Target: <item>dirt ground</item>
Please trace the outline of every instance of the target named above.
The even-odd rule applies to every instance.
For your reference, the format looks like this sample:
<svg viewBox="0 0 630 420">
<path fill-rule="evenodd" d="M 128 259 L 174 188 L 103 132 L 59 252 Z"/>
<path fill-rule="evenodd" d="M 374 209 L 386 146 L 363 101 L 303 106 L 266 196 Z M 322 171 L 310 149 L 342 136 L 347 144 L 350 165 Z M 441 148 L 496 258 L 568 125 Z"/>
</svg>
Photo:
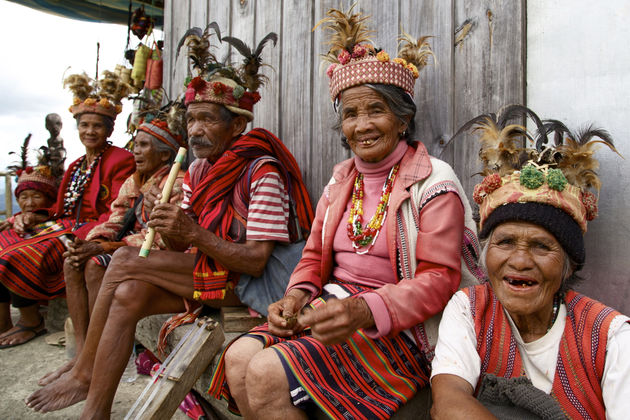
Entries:
<svg viewBox="0 0 630 420">
<path fill-rule="evenodd" d="M 33 392 L 38 389 L 37 380 L 46 373 L 56 368 L 67 361 L 65 347 L 47 344 L 45 334 L 23 345 L 6 349 L 0 349 L 0 420 L 51 419 L 78 419 L 84 404 L 83 402 L 56 412 L 42 414 L 34 411 L 25 405 L 24 399 Z M 150 379 L 148 376 L 138 375 L 136 379 L 131 382 L 121 382 L 118 389 L 112 411 L 111 419 L 123 419 Z M 178 410 L 172 418 L 182 420 L 189 418 Z"/>
</svg>

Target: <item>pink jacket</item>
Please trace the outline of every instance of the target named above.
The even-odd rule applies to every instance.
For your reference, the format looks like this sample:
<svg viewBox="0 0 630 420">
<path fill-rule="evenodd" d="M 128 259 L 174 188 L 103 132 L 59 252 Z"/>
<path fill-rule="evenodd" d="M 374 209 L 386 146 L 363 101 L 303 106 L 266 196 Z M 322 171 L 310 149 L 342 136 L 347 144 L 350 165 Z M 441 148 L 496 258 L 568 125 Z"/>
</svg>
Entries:
<svg viewBox="0 0 630 420">
<path fill-rule="evenodd" d="M 409 148 L 403 158 L 391 195 L 387 220 L 387 238 L 391 267 L 398 279 L 398 284 L 388 284 L 374 291 L 383 301 L 390 317 L 390 334 L 396 334 L 421 322 L 440 312 L 459 286 L 461 275 L 461 248 L 464 225 L 463 210 L 458 214 L 444 214 L 439 211 L 443 199 L 461 202 L 457 194 L 446 194 L 436 201 L 436 207 L 431 211 L 432 201 L 423 207 L 419 214 L 420 230 L 416 255 L 418 265 L 413 278 L 400 279 L 400 271 L 397 265 L 400 238 L 396 215 L 401 216 L 400 207 L 403 202 L 410 199 L 409 187 L 415 183 L 422 182 L 432 173 L 432 167 L 428 153 L 423 143 L 416 143 L 413 148 Z M 294 287 L 321 292 L 322 288 L 328 281 L 333 269 L 333 239 L 339 223 L 346 223 L 341 218 L 350 199 L 354 180 L 357 172 L 352 158 L 335 166 L 333 173 L 334 183 L 328 185 L 319 201 L 311 232 L 300 261 L 291 277 L 287 291 Z M 431 213 L 431 229 L 424 232 L 422 219 L 425 214 Z"/>
</svg>

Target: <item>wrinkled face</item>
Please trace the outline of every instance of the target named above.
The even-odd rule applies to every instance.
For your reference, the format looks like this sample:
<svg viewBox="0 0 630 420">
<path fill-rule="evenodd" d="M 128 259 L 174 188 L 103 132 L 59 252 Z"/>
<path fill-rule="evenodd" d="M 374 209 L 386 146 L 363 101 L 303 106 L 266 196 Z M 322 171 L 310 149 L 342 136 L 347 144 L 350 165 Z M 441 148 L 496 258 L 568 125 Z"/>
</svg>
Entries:
<svg viewBox="0 0 630 420">
<path fill-rule="evenodd" d="M 46 129 L 50 132 L 52 138 L 53 137 L 57 137 L 60 133 L 62 126 L 62 121 L 59 115 L 50 115 L 46 117 L 45 124 Z"/>
<path fill-rule="evenodd" d="M 22 212 L 31 212 L 37 209 L 50 207 L 54 202 L 43 193 L 39 191 L 31 189 L 27 189 L 22 191 L 18 196 L 18 204 Z"/>
<path fill-rule="evenodd" d="M 143 175 L 150 176 L 168 160 L 169 156 L 165 153 L 158 152 L 154 145 L 153 137 L 149 134 L 143 131 L 139 131 L 134 141 L 133 154 L 136 165 L 136 170 Z"/>
<path fill-rule="evenodd" d="M 186 115 L 187 127 L 189 139 L 189 144 L 196 158 L 206 158 L 213 162 L 217 160 L 229 146 L 234 138 L 234 137 L 241 133 L 235 127 L 235 119 L 230 122 L 226 122 L 222 117 L 220 110 L 221 106 L 215 103 L 192 103 L 188 105 Z"/>
<path fill-rule="evenodd" d="M 541 226 L 525 222 L 505 222 L 495 228 L 489 241 L 486 259 L 486 264 L 491 285 L 497 297 L 513 318 L 517 316 L 540 317 L 548 316 L 552 312 L 554 294 L 561 288 L 565 252 L 554 236 Z"/>
<path fill-rule="evenodd" d="M 104 117 L 97 114 L 87 113 L 79 116 L 78 129 L 80 140 L 87 150 L 94 151 L 98 151 L 103 148 L 110 133 L 108 128 L 104 121 Z"/>
<path fill-rule="evenodd" d="M 357 86 L 346 89 L 341 93 L 342 109 L 342 130 L 352 151 L 362 160 L 368 162 L 379 162 L 390 154 L 397 146 L 401 135 L 407 127 L 406 123 L 401 122 L 392 112 L 381 94 L 366 86 Z"/>
</svg>

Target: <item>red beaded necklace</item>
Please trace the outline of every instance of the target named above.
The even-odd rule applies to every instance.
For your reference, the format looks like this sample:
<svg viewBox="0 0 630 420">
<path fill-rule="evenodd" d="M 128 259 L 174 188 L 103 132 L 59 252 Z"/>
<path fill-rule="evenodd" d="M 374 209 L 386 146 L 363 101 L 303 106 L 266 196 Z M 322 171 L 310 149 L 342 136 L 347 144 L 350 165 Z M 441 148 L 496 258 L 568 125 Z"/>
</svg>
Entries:
<svg viewBox="0 0 630 420">
<path fill-rule="evenodd" d="M 383 186 L 380 201 L 376 209 L 375 213 L 365 227 L 363 225 L 363 202 L 364 194 L 363 173 L 358 173 L 355 179 L 352 196 L 352 206 L 350 210 L 350 216 L 348 220 L 347 233 L 357 254 L 365 254 L 371 249 L 375 242 L 387 216 L 387 212 L 390 195 L 399 167 L 397 163 L 391 170 Z M 367 247 L 359 252 L 357 249 Z"/>
</svg>

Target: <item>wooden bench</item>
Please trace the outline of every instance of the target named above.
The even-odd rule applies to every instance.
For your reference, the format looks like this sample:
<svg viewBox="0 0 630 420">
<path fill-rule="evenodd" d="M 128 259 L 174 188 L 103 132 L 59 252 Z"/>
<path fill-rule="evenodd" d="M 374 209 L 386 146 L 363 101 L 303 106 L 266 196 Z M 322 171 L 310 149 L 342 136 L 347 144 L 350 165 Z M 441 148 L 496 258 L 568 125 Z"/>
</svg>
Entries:
<svg viewBox="0 0 630 420">
<path fill-rule="evenodd" d="M 241 334 L 263 320 L 248 317 L 246 310 L 240 308 L 236 309 L 228 308 L 222 315 L 218 310 L 211 313 L 212 318 L 220 321 L 221 327 L 224 331 L 225 339 L 222 349 L 230 342 Z M 429 412 L 431 402 L 430 389 L 427 387 L 422 390 L 395 414 L 392 418 L 398 420 L 415 420 L 430 419 Z M 136 340 L 155 353 L 157 346 L 157 339 L 159 331 L 163 323 L 171 315 L 156 315 L 144 319 L 139 322 L 136 331 Z M 192 388 L 200 393 L 213 408 L 220 418 L 224 420 L 236 420 L 242 418 L 231 413 L 227 410 L 227 403 L 213 398 L 206 394 L 207 388 L 210 382 L 210 375 L 218 357 L 215 357 L 212 363 L 201 375 Z M 190 327 L 183 326 L 174 330 L 167 339 L 167 346 L 168 352 L 176 345 Z M 322 412 L 308 413 L 310 418 L 317 419 L 324 419 L 328 417 Z"/>
</svg>

